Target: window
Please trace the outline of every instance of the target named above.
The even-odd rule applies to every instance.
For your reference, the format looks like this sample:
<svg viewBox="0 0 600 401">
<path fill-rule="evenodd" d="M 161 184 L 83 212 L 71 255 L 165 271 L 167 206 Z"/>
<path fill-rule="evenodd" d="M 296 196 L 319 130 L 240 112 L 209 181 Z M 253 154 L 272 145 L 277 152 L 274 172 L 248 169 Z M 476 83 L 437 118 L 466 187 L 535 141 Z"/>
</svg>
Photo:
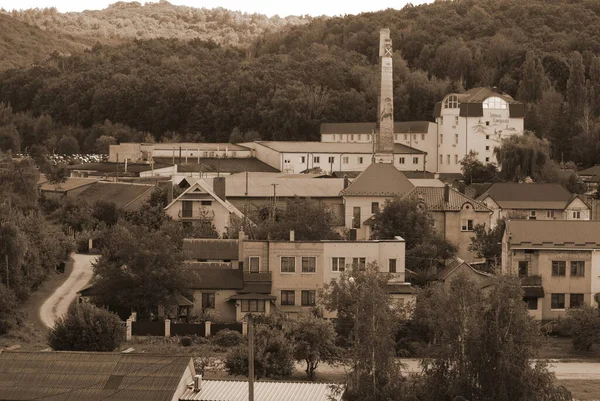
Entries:
<svg viewBox="0 0 600 401">
<path fill-rule="evenodd" d="M 415 135 L 414 133 L 412 137 L 414 142 L 415 140 L 416 142 L 417 138 L 416 133 Z"/>
<path fill-rule="evenodd" d="M 580 219 L 581 216 L 580 211 L 573 211 L 572 214 L 573 219 Z"/>
<path fill-rule="evenodd" d="M 408 134 L 404 134 L 404 140 L 407 141 L 408 139 Z"/>
<path fill-rule="evenodd" d="M 377 202 L 372 202 L 371 207 L 371 213 L 375 214 L 376 213 L 379 211 L 379 203 Z"/>
<path fill-rule="evenodd" d="M 440 144 L 443 144 L 443 134 L 440 134 Z"/>
<path fill-rule="evenodd" d="M 486 146 L 485 149 L 487 151 L 489 151 L 490 147 L 488 146 Z"/>
<path fill-rule="evenodd" d="M 315 273 L 316 271 L 316 257 L 302 257 L 301 261 L 302 265 L 301 267 L 302 269 L 302 273 Z"/>
<path fill-rule="evenodd" d="M 361 134 L 358 134 L 357 137 L 358 141 L 361 141 Z"/>
<path fill-rule="evenodd" d="M 565 294 L 563 293 L 554 293 L 552 294 L 551 295 L 551 309 L 564 309 L 565 307 Z"/>
<path fill-rule="evenodd" d="M 284 164 L 290 164 L 291 162 L 291 160 L 289 159 L 285 159 L 284 162 Z"/>
<path fill-rule="evenodd" d="M 328 161 L 330 164 L 335 162 L 335 157 L 330 157 L 329 156 Z"/>
<path fill-rule="evenodd" d="M 358 162 L 359 164 L 363 164 L 363 157 L 358 157 Z"/>
<path fill-rule="evenodd" d="M 461 219 L 461 231 L 473 231 L 473 220 L 471 219 Z"/>
<path fill-rule="evenodd" d="M 241 306 L 242 312 L 264 312 L 265 310 L 265 301 L 263 300 L 242 300 L 241 302 Z"/>
<path fill-rule="evenodd" d="M 354 207 L 353 209 L 353 213 L 352 228 L 360 228 L 361 224 L 361 208 L 359 207 Z"/>
<path fill-rule="evenodd" d="M 526 298 L 527 305 L 527 309 L 530 310 L 537 310 L 538 308 L 538 298 L 528 298 L 527 300 Z"/>
<path fill-rule="evenodd" d="M 342 160 L 343 164 L 348 164 L 349 162 L 349 157 L 345 156 Z"/>
<path fill-rule="evenodd" d="M 185 218 L 186 217 L 192 217 L 193 211 L 193 202 L 191 201 L 182 201 L 182 213 L 181 217 Z"/>
<path fill-rule="evenodd" d="M 421 134 L 421 140 L 424 141 L 425 139 L 425 134 Z"/>
<path fill-rule="evenodd" d="M 440 125 L 443 125 L 443 117 L 440 117 L 439 121 L 440 119 Z"/>
<path fill-rule="evenodd" d="M 490 136 L 488 135 L 486 135 L 486 139 L 489 140 Z"/>
<path fill-rule="evenodd" d="M 572 308 L 580 308 L 583 306 L 584 302 L 584 294 L 572 294 L 574 293 L 570 294 L 570 300 L 569 307 Z"/>
<path fill-rule="evenodd" d="M 487 120 L 485 124 L 487 125 L 485 126 L 487 126 L 491 125 L 490 124 L 489 120 L 488 122 Z"/>
<path fill-rule="evenodd" d="M 486 157 L 485 160 L 486 163 L 489 162 L 489 157 Z"/>
<path fill-rule="evenodd" d="M 439 164 L 443 164 L 443 155 L 440 155 L 439 158 Z"/>
<path fill-rule="evenodd" d="M 313 159 L 313 163 L 320 163 L 320 156 L 314 156 Z"/>
<path fill-rule="evenodd" d="M 389 272 L 392 273 L 396 273 L 396 259 L 389 259 Z"/>
<path fill-rule="evenodd" d="M 455 156 L 454 159 L 454 163 L 457 164 L 459 163 L 458 156 L 457 154 L 453 155 Z"/>
<path fill-rule="evenodd" d="M 459 117 L 457 116 L 455 116 L 455 126 L 459 124 Z"/>
<path fill-rule="evenodd" d="M 554 212 L 552 209 L 551 211 L 547 211 L 547 218 L 553 218 L 555 217 Z"/>
<path fill-rule="evenodd" d="M 341 272 L 345 271 L 345 258 L 343 257 L 332 257 L 332 271 L 337 272 Z"/>
<path fill-rule="evenodd" d="M 252 273 L 258 273 L 260 270 L 260 258 L 255 256 L 256 257 L 249 257 L 249 272 Z"/>
<path fill-rule="evenodd" d="M 566 261 L 552 261 L 552 276 L 566 276 Z"/>
<path fill-rule="evenodd" d="M 498 97 L 488 97 L 483 103 L 483 109 L 508 109 L 508 105 L 507 102 L 502 99 Z"/>
<path fill-rule="evenodd" d="M 458 144 L 459 140 L 459 135 L 457 134 L 455 134 L 455 144 Z"/>
<path fill-rule="evenodd" d="M 585 262 L 583 261 L 571 261 L 571 271 L 570 275 L 572 276 L 579 277 L 584 277 L 585 275 Z"/>
<path fill-rule="evenodd" d="M 366 258 L 362 257 L 358 257 L 360 258 L 353 258 L 353 260 L 352 265 L 354 270 L 359 269 L 357 270 L 364 271 L 366 268 Z"/>
<path fill-rule="evenodd" d="M 405 157 L 400 157 L 399 160 L 399 164 L 405 164 Z"/>
<path fill-rule="evenodd" d="M 215 308 L 215 293 L 202 293 L 202 308 L 204 309 L 211 308 Z"/>
<path fill-rule="evenodd" d="M 295 271 L 295 257 L 281 257 L 281 272 L 284 273 L 294 273 Z"/>
<path fill-rule="evenodd" d="M 413 164 L 418 164 L 419 162 L 419 158 L 417 157 L 413 157 Z"/>
<path fill-rule="evenodd" d="M 281 291 L 281 295 L 280 304 L 283 305 L 295 305 L 295 291 L 291 290 L 283 290 Z"/>
<path fill-rule="evenodd" d="M 530 212 L 529 219 L 534 220 L 536 219 L 536 212 L 535 210 L 531 210 Z"/>
<path fill-rule="evenodd" d="M 447 163 L 449 166 L 451 159 L 451 157 L 449 153 L 447 156 Z"/>
<path fill-rule="evenodd" d="M 306 161 L 306 157 L 305 156 L 301 156 L 300 158 L 300 162 L 303 163 L 307 162 Z"/>
<path fill-rule="evenodd" d="M 529 262 L 527 261 L 519 261 L 518 264 L 518 276 L 521 277 L 526 277 L 529 275 L 528 272 Z"/>
<path fill-rule="evenodd" d="M 400 135 L 396 134 L 393 136 L 395 137 L 395 141 L 398 141 L 399 140 L 399 136 Z"/>
<path fill-rule="evenodd" d="M 210 206 L 212 205 L 212 201 L 208 200 L 202 200 L 201 203 L 202 206 Z"/>
<path fill-rule="evenodd" d="M 351 134 L 350 136 L 350 140 L 353 141 L 354 139 L 354 134 Z"/>
<path fill-rule="evenodd" d="M 301 293 L 301 306 L 314 306 L 316 303 L 316 291 L 314 290 L 302 290 Z"/>
<path fill-rule="evenodd" d="M 452 109 L 457 108 L 459 107 L 458 96 L 456 95 L 449 95 L 444 102 L 444 108 L 447 109 L 447 108 Z"/>
</svg>

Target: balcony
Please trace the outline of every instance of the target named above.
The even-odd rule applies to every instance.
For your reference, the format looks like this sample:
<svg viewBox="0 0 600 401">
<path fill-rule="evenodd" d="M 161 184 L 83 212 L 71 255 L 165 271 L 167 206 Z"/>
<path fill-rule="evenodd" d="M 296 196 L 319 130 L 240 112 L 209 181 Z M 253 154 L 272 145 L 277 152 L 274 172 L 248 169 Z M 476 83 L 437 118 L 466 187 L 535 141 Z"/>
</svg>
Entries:
<svg viewBox="0 0 600 401">
<path fill-rule="evenodd" d="M 214 220 L 215 215 L 214 211 L 204 207 L 197 207 L 192 209 L 183 209 L 178 212 L 179 219 L 186 220 L 191 220 L 210 221 Z"/>
<path fill-rule="evenodd" d="M 531 275 L 533 276 L 529 276 L 521 277 L 521 285 L 524 287 L 542 286 L 542 277 L 539 275 Z"/>
</svg>

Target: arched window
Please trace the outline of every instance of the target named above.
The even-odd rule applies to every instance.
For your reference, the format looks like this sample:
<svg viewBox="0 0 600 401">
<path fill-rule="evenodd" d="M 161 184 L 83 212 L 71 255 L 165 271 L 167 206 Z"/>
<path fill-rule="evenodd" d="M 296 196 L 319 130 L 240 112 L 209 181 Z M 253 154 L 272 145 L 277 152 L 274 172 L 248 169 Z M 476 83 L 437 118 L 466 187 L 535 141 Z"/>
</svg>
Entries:
<svg viewBox="0 0 600 401">
<path fill-rule="evenodd" d="M 498 97 L 488 97 L 483 103 L 483 109 L 508 109 L 508 105 L 507 102 L 502 99 Z"/>
<path fill-rule="evenodd" d="M 458 98 L 456 95 L 448 95 L 444 102 L 444 109 L 446 109 L 451 108 L 449 109 L 457 108 L 459 107 L 459 103 Z"/>
</svg>

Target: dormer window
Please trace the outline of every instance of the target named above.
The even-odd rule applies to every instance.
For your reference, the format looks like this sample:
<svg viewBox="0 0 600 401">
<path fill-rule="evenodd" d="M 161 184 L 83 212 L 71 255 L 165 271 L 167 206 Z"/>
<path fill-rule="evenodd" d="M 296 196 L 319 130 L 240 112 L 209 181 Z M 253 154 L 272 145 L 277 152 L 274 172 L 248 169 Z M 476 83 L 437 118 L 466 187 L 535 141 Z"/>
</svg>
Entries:
<svg viewBox="0 0 600 401">
<path fill-rule="evenodd" d="M 508 109 L 508 103 L 502 99 L 494 96 L 495 97 L 490 97 L 486 99 L 483 103 L 483 109 L 493 109 L 497 110 L 501 109 L 504 110 Z"/>
<path fill-rule="evenodd" d="M 459 107 L 458 95 L 449 95 L 445 100 L 443 106 L 444 104 L 444 109 L 454 109 Z"/>
</svg>

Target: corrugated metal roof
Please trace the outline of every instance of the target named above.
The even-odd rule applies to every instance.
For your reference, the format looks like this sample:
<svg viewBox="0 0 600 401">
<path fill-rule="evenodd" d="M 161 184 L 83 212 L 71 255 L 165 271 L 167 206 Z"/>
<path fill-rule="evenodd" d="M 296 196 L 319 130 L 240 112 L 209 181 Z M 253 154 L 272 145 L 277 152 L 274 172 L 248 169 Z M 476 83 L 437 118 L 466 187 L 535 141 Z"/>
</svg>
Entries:
<svg viewBox="0 0 600 401">
<path fill-rule="evenodd" d="M 438 179 L 432 178 L 409 178 L 409 181 L 416 187 L 444 187 L 444 183 Z"/>
<path fill-rule="evenodd" d="M 256 401 L 318 401 L 341 400 L 341 395 L 335 396 L 330 389 L 331 384 L 321 383 L 266 382 L 262 381 L 254 382 L 254 396 Z M 203 380 L 201 391 L 195 392 L 191 389 L 185 392 L 180 398 L 181 401 L 190 401 L 194 400 L 205 401 L 248 401 L 248 382 L 241 381 Z"/>
<path fill-rule="evenodd" d="M 25 400 L 42 398 L 53 401 L 102 401 L 134 401 L 138 400 L 159 401 L 171 401 L 186 369 L 191 363 L 190 357 L 180 356 L 76 352 L 5 352 L 0 353 L 0 400 Z"/>
<path fill-rule="evenodd" d="M 444 198 L 444 187 L 416 187 L 411 193 L 406 196 L 409 198 L 423 202 L 430 211 L 460 211 L 465 203 L 470 203 L 475 211 L 485 211 L 489 213 L 490 209 L 482 203 L 471 198 L 463 194 L 452 188 L 449 188 L 449 200 L 447 203 Z"/>
<path fill-rule="evenodd" d="M 77 195 L 77 198 L 85 199 L 93 203 L 99 201 L 110 202 L 114 203 L 117 207 L 126 210 L 132 210 L 136 208 L 128 208 L 134 202 L 140 207 L 143 199 L 148 199 L 156 186 L 147 184 L 115 182 L 106 182 L 100 181 L 90 185 Z"/>
<path fill-rule="evenodd" d="M 263 141 L 256 144 L 284 153 L 334 153 L 338 154 L 343 153 L 359 153 L 372 155 L 373 151 L 373 143 L 347 143 L 325 142 L 317 142 L 277 141 Z M 396 143 L 394 146 L 394 154 L 424 154 L 425 152 L 408 146 Z"/>
<path fill-rule="evenodd" d="M 501 208 L 506 209 L 564 209 L 572 199 L 572 194 L 560 184 L 532 183 L 497 183 L 493 185 L 478 198 L 483 201 L 489 195 Z"/>
<path fill-rule="evenodd" d="M 342 196 L 390 196 L 388 197 L 402 196 L 412 190 L 415 186 L 395 167 L 389 163 L 373 163 L 358 176 L 347 189 L 342 192 Z"/>
<path fill-rule="evenodd" d="M 79 188 L 83 186 L 90 185 L 98 181 L 98 178 L 74 178 L 68 177 L 65 182 L 58 184 L 52 184 L 48 182 L 41 184 L 40 189 L 41 191 L 50 192 L 64 192 L 72 190 Z"/>
<path fill-rule="evenodd" d="M 600 249 L 600 221 L 551 220 L 509 220 L 507 223 L 507 228 L 510 246 L 514 248 L 528 249 L 549 248 L 565 248 Z"/>
<path fill-rule="evenodd" d="M 320 134 L 371 134 L 376 127 L 376 122 L 361 122 L 359 123 L 322 123 L 320 127 Z M 429 125 L 434 123 L 427 121 L 408 121 L 404 122 L 394 122 L 394 133 L 402 134 L 405 133 L 428 133 Z"/>
</svg>

